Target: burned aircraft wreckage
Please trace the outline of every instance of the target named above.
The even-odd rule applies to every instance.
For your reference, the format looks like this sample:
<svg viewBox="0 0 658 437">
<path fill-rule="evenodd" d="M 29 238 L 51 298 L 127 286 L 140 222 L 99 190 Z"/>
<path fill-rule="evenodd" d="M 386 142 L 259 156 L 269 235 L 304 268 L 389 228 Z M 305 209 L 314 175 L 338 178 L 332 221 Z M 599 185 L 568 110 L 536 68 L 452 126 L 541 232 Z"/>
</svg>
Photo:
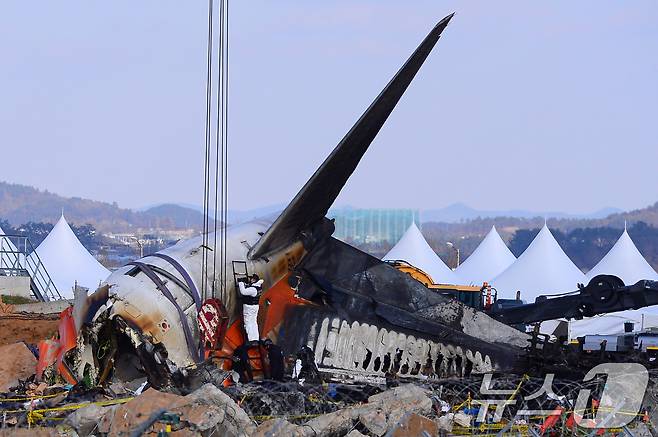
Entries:
<svg viewBox="0 0 658 437">
<path fill-rule="evenodd" d="M 267 348 L 275 344 L 285 357 L 293 357 L 304 348 L 320 369 L 338 375 L 361 376 L 438 376 L 527 371 L 538 351 L 548 345 L 509 325 L 568 316 L 577 317 L 656 303 L 657 283 L 637 284 L 641 289 L 632 303 L 616 297 L 627 290 L 619 284 L 589 285 L 572 299 L 596 297 L 581 313 L 562 314 L 558 300 L 551 299 L 550 311 L 533 308 L 534 313 L 516 309 L 514 314 L 488 314 L 429 288 L 397 269 L 332 237 L 333 223 L 324 216 L 353 171 L 451 20 L 452 14 L 439 22 L 273 224 L 259 221 L 227 227 L 225 254 L 216 261 L 226 260 L 225 270 L 234 274 L 212 288 L 212 295 L 201 296 L 201 284 L 213 278 L 203 277 L 202 260 L 210 249 L 202 244 L 202 237 L 189 239 L 118 269 L 91 296 L 79 295 L 60 326 L 60 356 L 46 355 L 40 369 L 54 369 L 73 384 L 86 378 L 100 384 L 112 377 L 127 378 L 144 372 L 154 386 L 185 381 L 204 362 L 229 370 L 236 359 L 235 350 L 245 343 L 240 304 L 235 281 L 240 275 L 257 273 L 265 282 L 260 300 L 259 325 L 262 337 L 271 341 L 254 346 L 247 357 L 263 363 Z M 533 320 L 522 319 L 530 314 L 540 315 Z M 570 308 L 578 308 L 578 304 L 570 300 Z"/>
</svg>

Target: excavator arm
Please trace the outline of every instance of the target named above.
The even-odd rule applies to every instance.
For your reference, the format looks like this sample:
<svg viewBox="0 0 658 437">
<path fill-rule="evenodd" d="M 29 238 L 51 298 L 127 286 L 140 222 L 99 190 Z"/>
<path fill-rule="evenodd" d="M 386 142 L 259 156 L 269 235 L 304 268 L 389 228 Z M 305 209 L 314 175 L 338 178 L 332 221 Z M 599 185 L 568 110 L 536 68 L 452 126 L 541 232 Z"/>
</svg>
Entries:
<svg viewBox="0 0 658 437">
<path fill-rule="evenodd" d="M 580 319 L 601 314 L 633 309 L 638 309 L 658 304 L 658 281 L 641 280 L 634 284 L 626 286 L 618 277 L 610 275 L 600 275 L 593 278 L 587 286 L 581 286 L 578 291 L 550 298 L 546 296 L 539 296 L 534 303 L 505 308 L 493 308 L 490 316 L 497 320 L 510 325 L 527 324 L 563 318 L 570 319 Z"/>
</svg>

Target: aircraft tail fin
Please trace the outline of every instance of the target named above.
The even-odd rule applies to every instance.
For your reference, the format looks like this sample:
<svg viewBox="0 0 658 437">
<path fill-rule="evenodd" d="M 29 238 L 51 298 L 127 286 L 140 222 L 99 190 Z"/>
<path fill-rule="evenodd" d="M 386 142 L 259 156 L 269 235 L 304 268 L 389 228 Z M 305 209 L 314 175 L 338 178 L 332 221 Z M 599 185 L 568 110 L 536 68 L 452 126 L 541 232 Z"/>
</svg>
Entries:
<svg viewBox="0 0 658 437">
<path fill-rule="evenodd" d="M 454 14 L 443 19 L 433 28 L 411 56 L 307 182 L 264 235 L 249 252 L 249 259 L 259 258 L 288 245 L 303 231 L 325 216 L 346 182 L 357 166 L 361 159 L 426 59 Z"/>
</svg>

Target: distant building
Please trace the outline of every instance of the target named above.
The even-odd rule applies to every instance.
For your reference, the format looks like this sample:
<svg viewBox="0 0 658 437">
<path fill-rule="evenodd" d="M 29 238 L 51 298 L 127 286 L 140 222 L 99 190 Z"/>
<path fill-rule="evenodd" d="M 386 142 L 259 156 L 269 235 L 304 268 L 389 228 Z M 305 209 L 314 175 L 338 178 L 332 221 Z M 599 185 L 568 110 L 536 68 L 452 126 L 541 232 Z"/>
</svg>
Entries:
<svg viewBox="0 0 658 437">
<path fill-rule="evenodd" d="M 334 236 L 342 241 L 359 244 L 378 243 L 386 242 L 394 245 L 414 221 L 419 224 L 419 211 L 411 209 L 364 209 L 344 208 L 331 210 L 327 216 L 335 219 L 336 230 Z"/>
</svg>

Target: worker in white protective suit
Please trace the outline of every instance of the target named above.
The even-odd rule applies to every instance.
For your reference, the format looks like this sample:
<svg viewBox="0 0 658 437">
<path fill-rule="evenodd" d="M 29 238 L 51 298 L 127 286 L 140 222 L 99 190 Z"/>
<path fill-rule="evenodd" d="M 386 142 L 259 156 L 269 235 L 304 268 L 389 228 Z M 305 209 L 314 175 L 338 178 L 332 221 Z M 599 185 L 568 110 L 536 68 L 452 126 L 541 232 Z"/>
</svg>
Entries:
<svg viewBox="0 0 658 437">
<path fill-rule="evenodd" d="M 249 342 L 261 340 L 260 339 L 259 329 L 257 321 L 259 308 L 259 298 L 262 290 L 263 280 L 258 277 L 255 273 L 250 279 L 247 286 L 246 281 L 239 281 L 238 284 L 239 291 L 242 297 L 243 309 L 243 322 L 247 337 Z"/>
</svg>

